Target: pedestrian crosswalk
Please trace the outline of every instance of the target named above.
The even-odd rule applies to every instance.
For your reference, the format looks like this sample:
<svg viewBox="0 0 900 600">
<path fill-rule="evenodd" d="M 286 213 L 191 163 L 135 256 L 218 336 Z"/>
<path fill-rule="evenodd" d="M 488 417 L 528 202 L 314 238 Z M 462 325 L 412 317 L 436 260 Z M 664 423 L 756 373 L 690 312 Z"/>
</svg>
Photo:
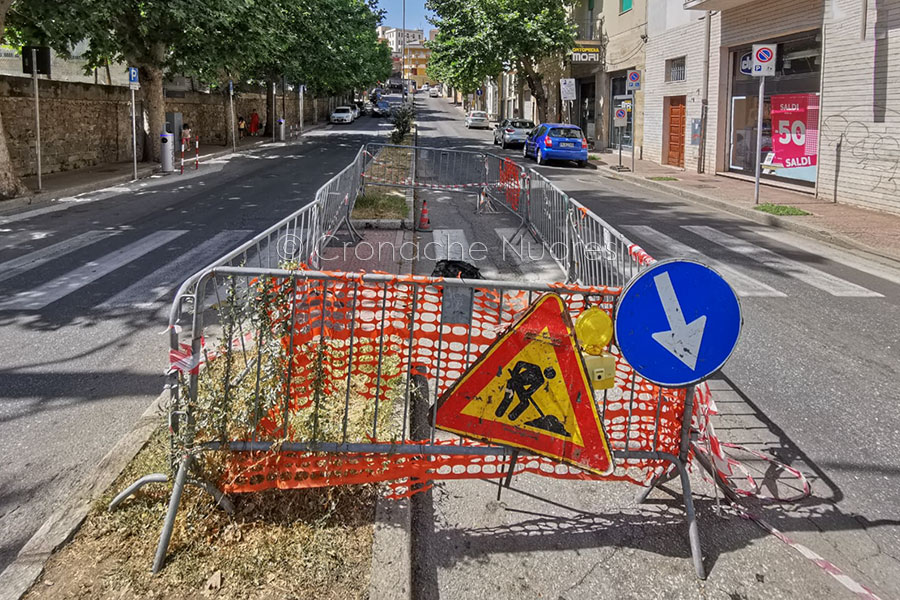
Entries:
<svg viewBox="0 0 900 600">
<path fill-rule="evenodd" d="M 0 311 L 40 311 L 134 262 L 120 288 L 113 277 L 104 280 L 102 291 L 108 290 L 108 297 L 100 299 L 96 308 L 104 310 L 123 308 L 142 310 L 162 306 L 185 279 L 251 236 L 250 230 L 227 230 L 193 241 L 198 233 L 185 230 L 161 230 L 141 236 L 118 230 L 99 230 L 85 232 L 0 263 Z M 836 297 L 867 299 L 883 297 L 882 292 L 862 286 L 859 282 L 883 280 L 855 269 L 852 260 L 831 256 L 828 263 L 846 263 L 843 269 L 831 267 L 828 273 L 815 255 L 780 241 L 776 247 L 770 237 L 760 243 L 705 225 L 667 226 L 625 225 L 622 232 L 657 259 L 686 258 L 705 263 L 720 272 L 741 297 L 782 299 L 802 296 L 803 288 Z M 527 233 L 511 227 L 495 227 L 493 240 L 469 239 L 465 229 L 436 229 L 422 240 L 431 247 L 425 250 L 427 260 L 456 259 L 475 264 L 486 278 L 519 280 L 532 283 L 564 281 L 565 275 L 555 260 Z M 38 283 L 40 270 L 55 267 L 54 276 Z M 75 266 L 60 275 L 58 265 L 74 259 Z M 135 274 L 147 263 L 154 265 L 136 279 Z M 849 281 L 833 273 L 845 274 L 859 281 Z M 161 266 L 159 256 L 167 257 Z"/>
</svg>

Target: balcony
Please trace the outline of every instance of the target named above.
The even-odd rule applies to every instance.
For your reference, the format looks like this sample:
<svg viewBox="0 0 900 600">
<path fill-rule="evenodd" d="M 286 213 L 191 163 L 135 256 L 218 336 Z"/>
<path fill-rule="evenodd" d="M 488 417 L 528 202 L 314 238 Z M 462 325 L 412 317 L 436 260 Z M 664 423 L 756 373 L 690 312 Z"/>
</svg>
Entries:
<svg viewBox="0 0 900 600">
<path fill-rule="evenodd" d="M 575 38 L 577 42 L 600 42 L 602 31 L 602 19 L 577 18 L 569 20 L 575 26 L 576 30 Z"/>
<path fill-rule="evenodd" d="M 753 2 L 753 0 L 683 0 L 683 8 L 687 10 L 712 10 L 719 11 L 733 8 Z"/>
</svg>

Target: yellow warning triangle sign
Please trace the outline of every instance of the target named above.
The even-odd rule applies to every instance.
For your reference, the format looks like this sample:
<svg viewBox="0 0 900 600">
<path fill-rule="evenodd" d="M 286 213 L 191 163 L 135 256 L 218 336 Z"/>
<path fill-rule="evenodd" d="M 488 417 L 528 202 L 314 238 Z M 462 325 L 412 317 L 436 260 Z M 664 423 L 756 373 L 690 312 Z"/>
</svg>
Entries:
<svg viewBox="0 0 900 600">
<path fill-rule="evenodd" d="M 557 294 L 546 294 L 533 304 L 522 318 L 501 336 L 438 401 L 436 424 L 438 428 L 471 438 L 531 450 L 537 454 L 572 464 L 598 474 L 608 474 L 614 467 L 606 438 L 597 412 L 589 379 L 574 336 L 572 323 L 562 298 Z"/>
</svg>

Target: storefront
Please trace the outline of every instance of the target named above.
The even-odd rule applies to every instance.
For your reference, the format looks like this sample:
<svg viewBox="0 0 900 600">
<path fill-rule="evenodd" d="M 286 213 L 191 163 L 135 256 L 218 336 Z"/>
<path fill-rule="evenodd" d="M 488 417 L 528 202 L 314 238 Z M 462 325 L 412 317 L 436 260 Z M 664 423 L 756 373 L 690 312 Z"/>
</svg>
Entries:
<svg viewBox="0 0 900 600">
<path fill-rule="evenodd" d="M 762 165 L 762 178 L 810 186 L 816 183 L 818 155 L 819 100 L 821 74 L 821 37 L 819 29 L 780 38 L 757 41 L 777 44 L 776 76 L 766 78 L 763 111 L 762 142 L 759 154 Z M 727 167 L 730 172 L 754 175 L 757 152 L 757 124 L 759 100 L 759 78 L 751 76 L 751 45 L 730 48 L 731 80 L 729 87 Z"/>
<path fill-rule="evenodd" d="M 587 138 L 591 141 L 595 140 L 601 128 L 597 126 L 596 116 L 597 100 L 596 94 L 598 74 L 602 71 L 601 52 L 600 48 L 595 46 L 580 46 L 573 49 L 570 58 L 571 69 L 570 74 L 575 80 L 576 99 L 572 105 L 570 118 L 572 123 L 581 127 Z"/>
<path fill-rule="evenodd" d="M 611 73 L 609 77 L 611 108 L 608 115 L 609 122 L 607 126 L 608 138 L 608 148 L 618 149 L 621 136 L 621 144 L 623 148 L 630 150 L 633 144 L 633 132 L 634 128 L 633 117 L 634 113 L 632 95 L 626 91 L 626 71 L 619 73 Z M 615 111 L 620 108 L 625 108 L 627 116 L 626 128 L 622 129 L 616 128 L 613 123 Z"/>
</svg>

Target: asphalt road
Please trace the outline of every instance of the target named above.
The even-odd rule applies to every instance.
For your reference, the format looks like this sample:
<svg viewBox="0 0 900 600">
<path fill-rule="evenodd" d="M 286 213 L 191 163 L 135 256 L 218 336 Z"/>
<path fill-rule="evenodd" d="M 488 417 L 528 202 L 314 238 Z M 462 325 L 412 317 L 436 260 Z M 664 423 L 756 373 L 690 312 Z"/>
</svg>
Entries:
<svg viewBox="0 0 900 600">
<path fill-rule="evenodd" d="M 318 187 L 350 162 L 362 143 L 390 127 L 385 121 L 364 117 L 351 125 L 330 126 L 309 133 L 296 143 L 280 144 L 204 163 L 196 173 L 162 176 L 0 216 L 0 386 L 0 566 L 0 572 L 77 482 L 84 478 L 162 390 L 167 362 L 167 304 L 181 281 L 233 247 L 313 200 Z"/>
<path fill-rule="evenodd" d="M 900 265 L 815 241 L 623 181 L 607 168 L 578 168 L 573 164 L 552 164 L 543 168 L 521 157 L 520 147 L 504 151 L 492 144 L 492 131 L 465 130 L 462 112 L 444 99 L 419 99 L 419 145 L 496 152 L 535 169 L 647 250 L 654 258 L 692 257 L 720 269 L 740 293 L 744 319 L 742 338 L 736 351 L 716 380 L 717 397 L 727 413 L 732 403 L 744 411 L 748 425 L 719 432 L 724 441 L 751 444 L 764 440 L 768 453 L 805 471 L 813 485 L 813 497 L 802 504 L 765 509 L 769 519 L 889 597 L 900 595 L 900 519 L 895 508 L 900 505 L 900 424 L 897 356 L 900 343 Z M 469 550 L 473 540 L 463 540 L 455 548 L 448 541 L 463 525 L 470 530 L 483 528 L 494 513 L 446 507 L 436 510 L 433 552 L 440 581 L 424 589 L 424 597 L 462 597 L 491 590 L 473 587 L 472 578 L 506 576 L 473 572 L 472 561 L 492 559 Z M 501 554 L 519 551 L 513 543 L 484 553 L 503 562 Z M 456 500 L 469 493 L 460 485 L 445 493 Z M 524 549 L 536 569 L 542 562 L 541 555 Z M 560 502 L 578 497 L 568 487 L 563 494 L 555 493 Z M 459 226 L 431 220 L 437 232 Z M 515 597 L 516 589 L 505 589 L 495 597 Z M 541 492 L 555 495 L 549 483 Z M 545 591 L 555 595 L 560 589 L 551 587 Z M 455 568 L 458 577 L 446 574 Z"/>
</svg>

